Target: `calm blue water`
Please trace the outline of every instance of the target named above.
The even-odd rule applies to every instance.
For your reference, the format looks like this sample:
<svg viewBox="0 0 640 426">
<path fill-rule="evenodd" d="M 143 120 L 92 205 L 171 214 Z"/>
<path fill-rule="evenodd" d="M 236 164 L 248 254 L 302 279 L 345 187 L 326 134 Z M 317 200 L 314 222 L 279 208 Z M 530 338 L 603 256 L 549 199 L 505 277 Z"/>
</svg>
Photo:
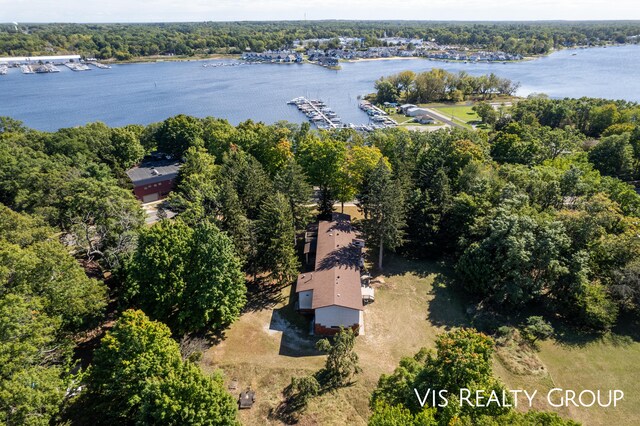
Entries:
<svg viewBox="0 0 640 426">
<path fill-rule="evenodd" d="M 419 59 L 394 60 L 345 63 L 339 72 L 308 64 L 219 67 L 203 67 L 203 62 L 164 62 L 145 64 L 116 65 L 110 70 L 93 69 L 86 72 L 74 72 L 64 67 L 56 74 L 22 75 L 18 69 L 11 69 L 7 75 L 0 77 L 0 114 L 20 119 L 33 129 L 50 130 L 98 121 L 117 126 L 133 123 L 148 124 L 181 113 L 202 117 L 213 116 L 224 118 L 235 124 L 248 119 L 270 123 L 280 120 L 301 122 L 306 118 L 294 107 L 285 102 L 300 95 L 325 100 L 346 122 L 367 123 L 367 116 L 357 108 L 357 95 L 373 92 L 373 83 L 377 78 L 407 69 L 422 71 L 437 67 L 455 72 L 463 70 L 475 75 L 492 72 L 521 83 L 520 96 L 540 91 L 554 97 L 578 97 L 585 96 L 640 101 L 640 45 L 561 51 L 537 60 L 517 63 L 471 64 L 438 62 Z"/>
</svg>

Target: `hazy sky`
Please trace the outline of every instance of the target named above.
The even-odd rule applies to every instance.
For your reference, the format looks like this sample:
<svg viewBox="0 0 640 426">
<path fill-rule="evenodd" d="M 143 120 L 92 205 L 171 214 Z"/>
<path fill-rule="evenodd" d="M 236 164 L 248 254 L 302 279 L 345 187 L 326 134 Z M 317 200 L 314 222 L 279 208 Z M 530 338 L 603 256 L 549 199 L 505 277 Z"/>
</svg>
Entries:
<svg viewBox="0 0 640 426">
<path fill-rule="evenodd" d="M 616 19 L 640 19 L 639 0 L 424 0 L 175 0 L 0 0 L 0 22 L 134 22 L 266 20 L 339 19 L 405 19 L 438 20 L 591 20 Z"/>
</svg>

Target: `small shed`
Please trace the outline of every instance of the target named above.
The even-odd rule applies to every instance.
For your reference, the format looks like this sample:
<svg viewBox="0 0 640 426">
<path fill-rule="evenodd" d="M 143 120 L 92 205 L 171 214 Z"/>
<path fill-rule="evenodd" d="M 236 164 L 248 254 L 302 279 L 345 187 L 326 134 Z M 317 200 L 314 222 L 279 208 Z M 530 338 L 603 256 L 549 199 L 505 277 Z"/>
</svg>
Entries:
<svg viewBox="0 0 640 426">
<path fill-rule="evenodd" d="M 241 392 L 238 403 L 239 403 L 239 408 L 242 409 L 250 409 L 254 403 L 255 401 L 255 392 L 250 389 L 248 389 L 242 392 Z"/>
</svg>

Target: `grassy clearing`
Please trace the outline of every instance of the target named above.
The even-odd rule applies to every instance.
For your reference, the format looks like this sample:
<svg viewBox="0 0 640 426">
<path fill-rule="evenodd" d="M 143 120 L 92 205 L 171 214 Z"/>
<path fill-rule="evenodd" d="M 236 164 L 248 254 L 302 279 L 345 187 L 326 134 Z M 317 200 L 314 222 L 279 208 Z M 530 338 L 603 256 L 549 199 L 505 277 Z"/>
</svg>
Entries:
<svg viewBox="0 0 640 426">
<path fill-rule="evenodd" d="M 376 302 L 365 308 L 365 335 L 358 337 L 356 347 L 363 371 L 354 385 L 313 399 L 299 422 L 304 425 L 365 425 L 370 414 L 368 406 L 370 393 L 374 389 L 381 374 L 393 372 L 401 357 L 412 355 L 423 346 L 431 347 L 436 335 L 447 328 L 446 324 L 460 324 L 464 318 L 463 311 L 456 298 L 445 289 L 432 283 L 440 281 L 441 269 L 434 263 L 419 263 L 388 257 L 384 281 L 376 290 Z M 288 287 L 273 297 L 271 305 L 247 312 L 228 330 L 222 342 L 204 353 L 201 364 L 205 371 L 222 370 L 228 384 L 235 378 L 239 383 L 236 393 L 249 386 L 256 390 L 256 407 L 240 412 L 240 418 L 244 425 L 282 424 L 270 415 L 282 399 L 281 391 L 290 383 L 291 377 L 311 374 L 324 366 L 324 356 L 314 351 L 315 338 L 311 338 L 295 318 L 296 313 L 287 306 L 292 288 Z"/>
<path fill-rule="evenodd" d="M 640 392 L 638 386 L 640 375 L 637 365 L 640 358 L 640 343 L 636 342 L 619 343 L 607 338 L 601 338 L 588 343 L 580 344 L 568 344 L 555 341 L 541 342 L 538 356 L 548 371 L 548 376 L 517 375 L 509 371 L 501 364 L 495 363 L 496 371 L 507 385 L 511 388 L 537 389 L 539 394 L 538 402 L 544 401 L 548 391 L 554 387 L 579 391 L 586 389 L 597 390 L 622 389 L 625 393 L 625 398 L 617 408 L 603 408 L 599 407 L 585 408 L 572 407 L 555 409 L 562 415 L 581 422 L 585 425 L 631 425 L 640 424 Z M 548 406 L 540 404 L 534 407 L 543 410 L 551 410 Z"/>
<path fill-rule="evenodd" d="M 432 347 L 436 336 L 447 329 L 468 325 L 463 296 L 447 286 L 447 270 L 437 263 L 412 261 L 388 255 L 383 276 L 384 283 L 377 286 L 375 302 L 365 308 L 365 334 L 357 339 L 356 348 L 363 370 L 354 385 L 313 399 L 299 421 L 301 425 L 365 425 L 370 413 L 368 406 L 369 397 L 381 374 L 392 372 L 402 356 L 411 356 L 423 346 Z M 290 307 L 291 287 L 256 295 L 253 299 L 259 300 L 229 329 L 221 342 L 204 353 L 201 364 L 205 371 L 222 370 L 227 384 L 235 378 L 239 384 L 236 393 L 249 386 L 256 390 L 257 402 L 253 408 L 239 413 L 244 425 L 270 425 L 283 424 L 271 415 L 282 399 L 282 390 L 290 383 L 291 377 L 310 374 L 323 367 L 325 357 L 314 350 L 316 339 L 308 335 L 307 323 Z M 505 353 L 494 358 L 494 371 L 510 389 L 538 390 L 537 409 L 550 411 L 554 408 L 542 404 L 548 391 L 554 387 L 579 391 L 583 389 L 623 389 L 626 399 L 616 408 L 555 408 L 563 416 L 570 417 L 587 425 L 625 425 L 640 424 L 640 389 L 637 384 L 640 380 L 640 343 L 627 338 L 578 339 L 563 332 L 563 342 L 553 341 L 541 342 L 538 353 Z M 539 363 L 544 366 L 545 374 L 529 374 L 526 367 L 520 371 L 511 364 L 520 360 L 530 366 Z"/>
<path fill-rule="evenodd" d="M 467 105 L 460 105 L 458 106 L 440 106 L 432 108 L 445 115 L 448 118 L 452 118 L 456 121 L 466 125 L 470 126 L 475 123 L 480 121 L 480 117 L 472 110 L 473 106 Z"/>
<path fill-rule="evenodd" d="M 413 117 L 408 117 L 402 114 L 394 113 L 392 113 L 388 115 L 400 125 L 410 123 L 413 121 Z"/>
</svg>

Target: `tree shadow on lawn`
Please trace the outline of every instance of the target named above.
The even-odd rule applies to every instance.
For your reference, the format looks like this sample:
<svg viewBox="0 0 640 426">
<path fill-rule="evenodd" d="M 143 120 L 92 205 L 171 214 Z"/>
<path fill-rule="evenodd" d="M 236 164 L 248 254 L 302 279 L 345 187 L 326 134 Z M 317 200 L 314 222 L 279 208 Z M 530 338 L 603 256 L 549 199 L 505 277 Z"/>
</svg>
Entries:
<svg viewBox="0 0 640 426">
<path fill-rule="evenodd" d="M 426 319 L 436 326 L 442 327 L 447 330 L 457 327 L 470 327 L 471 324 L 465 312 L 465 308 L 470 302 L 465 294 L 453 280 L 453 271 L 442 261 L 437 261 L 422 259 L 412 259 L 400 255 L 392 254 L 387 256 L 386 265 L 382 273 L 390 279 L 408 274 L 414 275 L 421 280 L 433 276 L 433 282 L 429 294 L 434 297 L 427 303 L 427 315 Z"/>
<path fill-rule="evenodd" d="M 247 281 L 247 302 L 243 310 L 244 313 L 261 311 L 267 309 L 271 309 L 275 306 L 284 301 L 285 297 L 282 291 L 284 286 L 272 284 L 261 278 L 258 278 L 256 282 L 251 282 Z"/>
<path fill-rule="evenodd" d="M 622 347 L 627 346 L 635 342 L 640 342 L 639 320 L 637 316 L 631 313 L 623 313 L 620 316 L 616 325 L 611 331 L 603 331 L 599 332 L 591 330 L 578 328 L 561 320 L 556 321 L 552 321 L 555 330 L 554 337 L 555 341 L 560 345 L 570 347 L 584 347 L 592 343 L 601 342 L 617 347 Z"/>
<path fill-rule="evenodd" d="M 383 271 L 377 269 L 378 254 L 377 250 L 369 250 L 367 253 L 367 260 L 373 265 L 372 272 L 376 274 L 384 275 L 388 277 L 401 276 L 408 274 L 416 275 L 419 278 L 425 278 L 431 275 L 442 273 L 446 268 L 442 262 L 432 260 L 411 258 L 401 254 L 389 252 L 384 254 L 383 265 Z"/>
<path fill-rule="evenodd" d="M 471 304 L 466 294 L 465 295 L 451 276 L 452 270 L 445 270 L 435 275 L 431 291 L 433 298 L 428 305 L 428 319 L 433 325 L 443 327 L 447 331 L 453 328 L 460 327 L 471 327 L 472 324 L 466 312 L 465 307 Z"/>
</svg>

